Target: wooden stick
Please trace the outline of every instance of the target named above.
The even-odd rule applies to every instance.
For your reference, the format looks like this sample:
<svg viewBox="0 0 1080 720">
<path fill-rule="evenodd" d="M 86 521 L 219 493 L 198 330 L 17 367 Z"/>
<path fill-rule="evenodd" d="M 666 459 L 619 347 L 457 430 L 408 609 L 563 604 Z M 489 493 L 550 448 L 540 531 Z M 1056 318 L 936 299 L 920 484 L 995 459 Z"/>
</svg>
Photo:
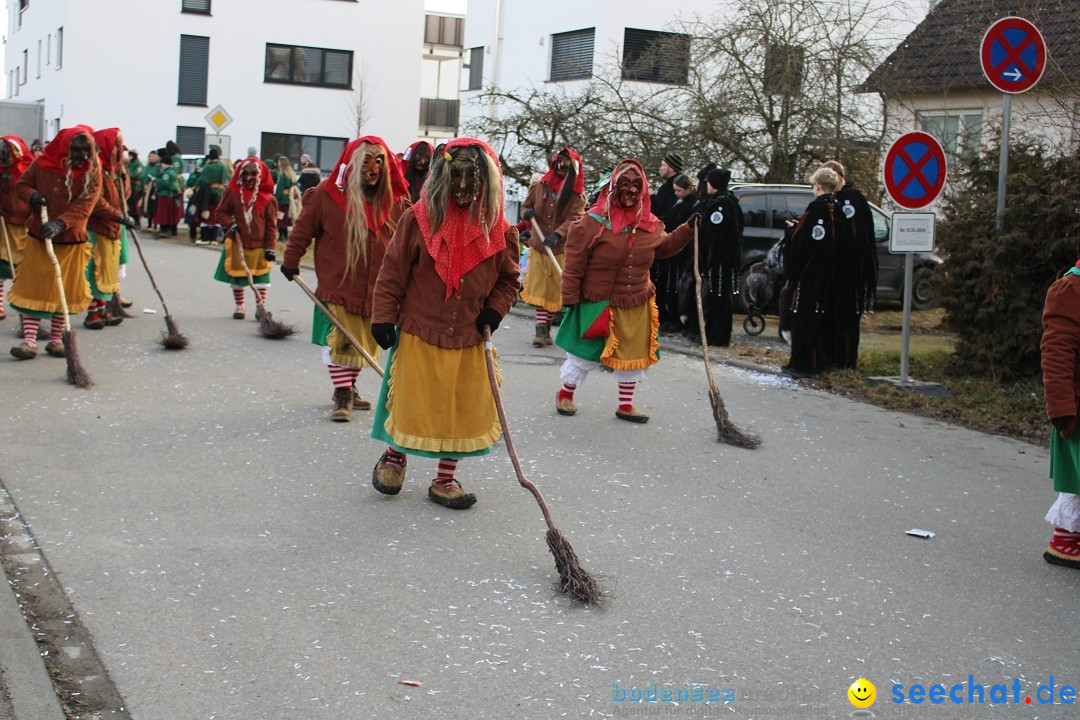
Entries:
<svg viewBox="0 0 1080 720">
<path fill-rule="evenodd" d="M 694 244 L 693 267 L 696 290 L 695 296 L 697 309 L 700 337 L 702 343 L 704 364 L 708 383 L 711 390 L 715 388 L 711 372 L 706 334 L 706 325 L 703 311 L 702 282 L 699 265 L 699 231 L 698 224 L 694 224 Z"/>
<path fill-rule="evenodd" d="M 561 267 L 559 266 L 554 254 L 550 247 L 546 245 L 542 245 L 560 277 L 562 277 L 563 272 Z M 531 220 L 534 230 L 534 236 L 540 238 L 541 243 L 543 239 L 543 233 L 537 221 L 534 216 Z"/>
<path fill-rule="evenodd" d="M 298 275 L 294 275 L 292 281 L 299 285 L 301 288 L 334 325 L 359 352 L 372 369 L 381 376 L 385 375 L 383 369 L 378 365 L 374 359 L 353 336 L 346 327 L 313 292 L 310 288 Z"/>
</svg>

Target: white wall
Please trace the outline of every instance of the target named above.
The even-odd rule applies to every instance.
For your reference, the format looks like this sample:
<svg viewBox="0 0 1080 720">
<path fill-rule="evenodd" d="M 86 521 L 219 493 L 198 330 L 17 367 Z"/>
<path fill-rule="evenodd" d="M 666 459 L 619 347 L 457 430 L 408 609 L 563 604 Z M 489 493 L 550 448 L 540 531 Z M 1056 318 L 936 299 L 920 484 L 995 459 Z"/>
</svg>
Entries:
<svg viewBox="0 0 1080 720">
<path fill-rule="evenodd" d="M 272 42 L 354 51 L 353 78 L 365 77 L 370 118 L 362 132 L 382 135 L 392 148 L 407 146 L 417 132 L 424 15 L 424 0 L 352 3 L 335 0 L 259 0 L 257 13 L 248 1 L 216 0 L 210 16 L 179 13 L 180 2 L 172 0 L 35 0 L 24 17 L 24 28 L 9 34 L 5 54 L 8 68 L 18 62 L 23 47 L 30 47 L 33 59 L 38 38 L 64 25 L 64 68 L 58 72 L 50 65 L 40 81 L 34 78 L 33 65 L 27 82 L 16 99 L 46 99 L 46 118 L 61 117 L 61 127 L 82 123 L 96 127 L 121 126 L 128 146 L 146 152 L 173 138 L 177 125 L 209 127 L 203 117 L 220 103 L 234 119 L 222 133 L 230 136 L 234 156 L 250 145 L 259 145 L 262 132 L 353 138 L 357 132 L 349 113 L 354 94 L 348 90 L 264 83 L 265 43 Z M 179 36 L 183 34 L 210 36 L 207 107 L 177 106 Z M 116 41 L 103 41 L 109 32 L 102 22 L 113 17 Z"/>
</svg>

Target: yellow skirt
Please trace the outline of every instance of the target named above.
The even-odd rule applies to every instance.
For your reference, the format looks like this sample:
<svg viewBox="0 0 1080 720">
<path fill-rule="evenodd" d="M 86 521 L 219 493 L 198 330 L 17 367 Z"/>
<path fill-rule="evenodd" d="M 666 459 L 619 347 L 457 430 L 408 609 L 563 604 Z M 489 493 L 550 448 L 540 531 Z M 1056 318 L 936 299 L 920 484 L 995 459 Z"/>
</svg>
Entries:
<svg viewBox="0 0 1080 720">
<path fill-rule="evenodd" d="M 243 258 L 251 272 L 253 278 L 270 273 L 273 268 L 272 263 L 265 258 L 264 249 L 259 248 L 244 249 Z M 246 278 L 244 267 L 236 250 L 239 245 L 234 240 L 230 239 L 225 242 L 225 261 L 224 265 L 226 273 L 231 277 Z"/>
<path fill-rule="evenodd" d="M 120 238 L 111 238 L 98 234 L 92 234 L 92 246 L 91 256 L 93 272 L 93 280 L 98 293 L 110 295 L 118 291 L 120 286 L 119 269 L 119 262 L 122 245 Z"/>
<path fill-rule="evenodd" d="M 634 370 L 647 368 L 659 362 L 658 325 L 658 312 L 655 300 L 651 297 L 647 303 L 629 308 L 621 308 L 611 307 L 610 332 L 601 355 L 600 362 L 606 366 L 616 370 Z"/>
<path fill-rule="evenodd" d="M 22 262 L 22 258 L 25 246 L 27 242 L 28 232 L 26 227 L 5 222 L 3 226 L 7 229 L 6 238 L 0 237 L 0 261 L 5 261 L 10 264 L 13 258 L 17 269 Z M 8 251 L 9 247 L 13 257 L 9 257 Z"/>
<path fill-rule="evenodd" d="M 371 333 L 371 318 L 349 312 L 344 306 L 332 303 L 324 303 L 335 317 L 345 325 L 349 332 L 372 358 L 378 362 L 380 349 Z M 336 326 L 332 326 L 327 338 L 331 361 L 338 365 L 352 368 L 363 369 L 369 366 L 360 353 Z"/>
<path fill-rule="evenodd" d="M 531 250 L 529 257 L 529 262 L 526 274 L 525 282 L 521 297 L 525 302 L 552 312 L 557 312 L 562 309 L 561 294 L 561 276 L 545 251 Z M 555 256 L 559 269 L 565 265 L 565 254 L 559 254 Z"/>
<path fill-rule="evenodd" d="M 18 268 L 18 275 L 13 284 L 8 297 L 12 307 L 55 314 L 63 312 L 53 267 L 46 251 L 44 242 L 35 239 L 25 244 L 22 263 Z M 92 250 L 88 243 L 74 244 L 54 245 L 54 252 L 60 264 L 62 281 L 69 313 L 74 314 L 86 311 L 91 299 L 90 287 L 85 275 L 85 269 Z"/>
<path fill-rule="evenodd" d="M 389 441 L 402 450 L 438 457 L 487 452 L 497 441 L 502 433 L 489 383 L 483 345 L 479 344 L 459 349 L 447 349 L 434 346 L 411 334 L 402 332 L 398 344 L 392 351 L 373 425 L 372 436 Z M 496 367 L 497 382 L 502 382 Z"/>
</svg>

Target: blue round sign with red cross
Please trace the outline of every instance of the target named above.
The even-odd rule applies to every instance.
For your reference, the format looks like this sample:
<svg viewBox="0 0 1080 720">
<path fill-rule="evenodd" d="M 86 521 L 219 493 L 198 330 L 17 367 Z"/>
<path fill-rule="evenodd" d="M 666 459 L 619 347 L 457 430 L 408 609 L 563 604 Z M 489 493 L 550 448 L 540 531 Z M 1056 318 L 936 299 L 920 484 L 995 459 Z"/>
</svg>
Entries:
<svg viewBox="0 0 1080 720">
<path fill-rule="evenodd" d="M 993 86 L 1004 93 L 1017 94 L 1031 89 L 1039 81 L 1046 67 L 1047 52 L 1044 38 L 1038 29 L 1028 20 L 1018 17 L 1007 17 L 994 22 L 985 33 L 980 48 L 980 61 L 983 72 Z"/>
<path fill-rule="evenodd" d="M 903 135 L 892 144 L 886 154 L 883 170 L 886 190 L 893 201 L 905 209 L 912 210 L 922 208 L 932 203 L 939 195 L 944 185 L 946 176 L 946 158 L 941 144 L 932 136 L 923 132 L 911 132 Z"/>
</svg>

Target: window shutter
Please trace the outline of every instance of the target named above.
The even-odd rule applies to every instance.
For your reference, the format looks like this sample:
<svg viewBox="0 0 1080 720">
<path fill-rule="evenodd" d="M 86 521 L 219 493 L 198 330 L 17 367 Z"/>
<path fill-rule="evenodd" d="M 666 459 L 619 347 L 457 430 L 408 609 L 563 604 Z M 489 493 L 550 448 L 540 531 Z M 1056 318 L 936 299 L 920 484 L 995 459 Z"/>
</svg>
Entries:
<svg viewBox="0 0 1080 720">
<path fill-rule="evenodd" d="M 207 88 L 209 45 L 209 37 L 181 35 L 180 50 L 178 104 L 185 105 L 196 105 L 205 106 L 207 102 Z"/>
<path fill-rule="evenodd" d="M 180 12 L 204 14 L 210 14 L 211 10 L 211 0 L 182 0 L 182 8 Z"/>
<path fill-rule="evenodd" d="M 483 76 L 483 68 L 484 46 L 479 47 L 475 47 L 470 50 L 469 77 L 468 90 L 479 90 L 482 88 Z"/>
<path fill-rule="evenodd" d="M 352 52 L 341 52 L 326 50 L 324 57 L 324 73 L 323 82 L 328 85 L 341 86 L 351 86 Z"/>
<path fill-rule="evenodd" d="M 175 138 L 183 153 L 193 155 L 200 155 L 204 153 L 205 141 L 205 129 L 201 127 L 191 126 L 177 126 Z"/>
<path fill-rule="evenodd" d="M 580 30 L 552 35 L 552 54 L 550 74 L 550 81 L 560 81 L 588 78 L 592 76 L 595 28 Z"/>
</svg>

